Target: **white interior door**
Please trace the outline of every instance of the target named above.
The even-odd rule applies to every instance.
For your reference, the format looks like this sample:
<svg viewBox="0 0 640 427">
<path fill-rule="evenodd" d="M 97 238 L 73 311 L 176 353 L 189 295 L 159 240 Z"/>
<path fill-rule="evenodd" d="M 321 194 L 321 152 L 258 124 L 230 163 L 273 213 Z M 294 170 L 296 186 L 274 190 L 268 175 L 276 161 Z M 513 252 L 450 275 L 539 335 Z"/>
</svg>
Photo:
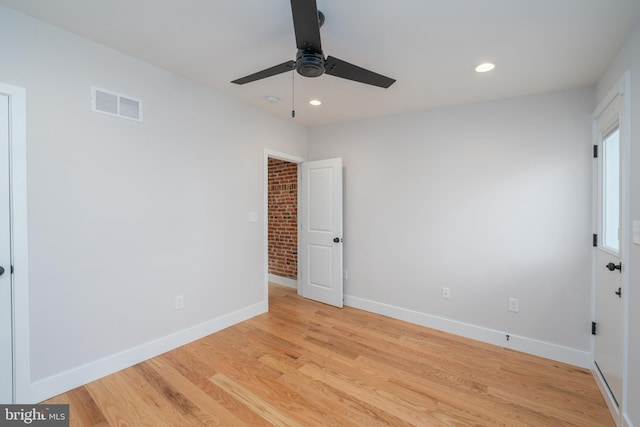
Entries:
<svg viewBox="0 0 640 427">
<path fill-rule="evenodd" d="M 594 350 L 594 360 L 613 398 L 615 405 L 619 407 L 622 399 L 623 377 L 624 299 L 627 295 L 624 289 L 623 272 L 626 267 L 622 259 L 622 237 L 624 233 L 624 224 L 622 220 L 624 187 L 623 170 L 624 153 L 620 123 L 620 95 L 613 101 L 596 119 L 597 164 L 597 234 L 595 263 L 596 279 L 596 291 L 595 312 L 596 332 Z"/>
<path fill-rule="evenodd" d="M 343 307 L 343 248 L 342 239 L 343 235 L 342 200 L 342 158 L 301 163 L 300 222 L 299 269 L 301 284 L 298 291 L 304 297 L 339 307 Z"/>
<path fill-rule="evenodd" d="M 9 189 L 9 97 L 0 93 L 0 274 L 0 404 L 13 403 L 13 339 L 12 316 L 12 287 L 10 270 L 11 260 L 10 252 L 11 248 Z"/>
</svg>

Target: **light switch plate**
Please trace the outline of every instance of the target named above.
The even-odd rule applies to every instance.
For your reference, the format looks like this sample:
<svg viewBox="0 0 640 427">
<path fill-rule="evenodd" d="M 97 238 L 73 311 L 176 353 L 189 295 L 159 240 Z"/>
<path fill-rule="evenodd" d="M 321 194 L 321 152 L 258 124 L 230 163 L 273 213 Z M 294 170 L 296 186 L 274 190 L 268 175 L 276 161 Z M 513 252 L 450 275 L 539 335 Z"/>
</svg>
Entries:
<svg viewBox="0 0 640 427">
<path fill-rule="evenodd" d="M 248 221 L 251 223 L 253 223 L 257 222 L 257 212 L 252 211 L 248 213 Z"/>
<path fill-rule="evenodd" d="M 519 313 L 519 299 L 511 297 L 509 299 L 509 308 L 508 308 L 510 312 Z"/>
</svg>

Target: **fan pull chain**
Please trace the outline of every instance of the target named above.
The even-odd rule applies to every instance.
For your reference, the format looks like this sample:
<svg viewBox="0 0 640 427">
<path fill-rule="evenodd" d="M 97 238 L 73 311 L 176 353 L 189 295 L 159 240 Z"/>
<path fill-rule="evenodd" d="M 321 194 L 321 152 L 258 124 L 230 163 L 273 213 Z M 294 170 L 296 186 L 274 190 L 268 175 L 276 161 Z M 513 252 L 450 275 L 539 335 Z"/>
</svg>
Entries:
<svg viewBox="0 0 640 427">
<path fill-rule="evenodd" d="M 295 71 L 292 71 L 292 108 L 291 117 L 294 118 L 295 118 Z"/>
</svg>

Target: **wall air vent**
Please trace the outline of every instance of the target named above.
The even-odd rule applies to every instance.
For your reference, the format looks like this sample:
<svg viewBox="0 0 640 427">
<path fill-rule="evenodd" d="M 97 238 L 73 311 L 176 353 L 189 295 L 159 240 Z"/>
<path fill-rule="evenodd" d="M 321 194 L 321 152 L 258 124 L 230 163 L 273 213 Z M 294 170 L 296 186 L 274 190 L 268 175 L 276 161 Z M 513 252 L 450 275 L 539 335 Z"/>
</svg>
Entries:
<svg viewBox="0 0 640 427">
<path fill-rule="evenodd" d="M 122 95 L 109 91 L 94 87 L 92 87 L 91 104 L 92 111 L 141 122 L 142 120 L 142 101 L 136 99 L 131 97 Z"/>
</svg>

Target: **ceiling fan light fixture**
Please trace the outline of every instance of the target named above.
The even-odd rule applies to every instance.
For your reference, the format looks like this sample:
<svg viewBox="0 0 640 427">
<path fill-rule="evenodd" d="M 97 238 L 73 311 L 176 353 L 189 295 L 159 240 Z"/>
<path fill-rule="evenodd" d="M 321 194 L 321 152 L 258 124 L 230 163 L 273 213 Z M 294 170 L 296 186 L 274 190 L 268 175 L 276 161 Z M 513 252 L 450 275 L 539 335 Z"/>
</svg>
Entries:
<svg viewBox="0 0 640 427">
<path fill-rule="evenodd" d="M 322 54 L 314 52 L 299 50 L 296 59 L 296 69 L 299 74 L 305 77 L 318 77 L 325 73 L 325 67 L 324 58 Z"/>
<path fill-rule="evenodd" d="M 490 62 L 484 62 L 475 67 L 475 71 L 479 73 L 483 73 L 488 72 L 494 69 L 496 65 Z"/>
<path fill-rule="evenodd" d="M 316 99 L 311 99 L 309 102 L 310 105 L 315 106 L 319 106 L 323 103 L 320 100 Z"/>
</svg>

